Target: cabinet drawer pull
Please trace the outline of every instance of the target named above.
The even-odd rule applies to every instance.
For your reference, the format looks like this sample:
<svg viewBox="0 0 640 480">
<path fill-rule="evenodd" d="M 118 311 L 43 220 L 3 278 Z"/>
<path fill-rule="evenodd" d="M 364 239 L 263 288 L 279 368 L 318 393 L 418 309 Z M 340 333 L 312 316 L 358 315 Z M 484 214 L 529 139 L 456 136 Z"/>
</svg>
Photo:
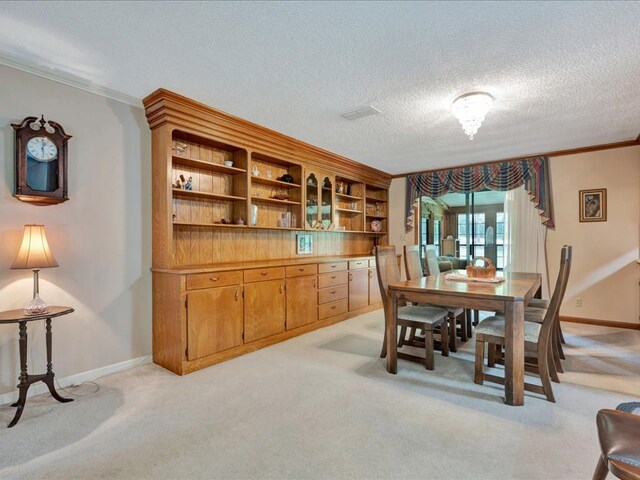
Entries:
<svg viewBox="0 0 640 480">
<path fill-rule="evenodd" d="M 369 273 L 369 277 L 371 280 L 372 276 L 372 272 L 370 269 Z"/>
<path fill-rule="evenodd" d="M 333 295 L 334 295 L 336 294 L 336 290 L 329 292 Z"/>
<path fill-rule="evenodd" d="M 304 268 L 299 268 L 297 269 L 301 272 L 304 272 Z"/>
<path fill-rule="evenodd" d="M 357 264 L 355 265 L 360 265 L 363 263 L 359 261 L 355 263 Z"/>
<path fill-rule="evenodd" d="M 337 306 L 335 305 L 330 308 L 333 310 L 335 310 Z"/>
<path fill-rule="evenodd" d="M 332 268 L 336 268 L 337 266 L 337 264 L 333 264 L 329 267 Z"/>
<path fill-rule="evenodd" d="M 281 283 L 280 288 L 280 294 L 284 293 L 283 292 L 283 286 Z"/>
<path fill-rule="evenodd" d="M 333 279 L 336 279 L 336 276 L 332 276 L 329 278 Z"/>
<path fill-rule="evenodd" d="M 353 281 L 353 275 L 351 274 L 349 274 L 349 281 Z"/>
<path fill-rule="evenodd" d="M 263 276 L 267 276 L 268 274 L 268 272 L 261 272 L 260 275 Z"/>
<path fill-rule="evenodd" d="M 316 279 L 314 279 L 313 282 L 313 287 L 316 288 Z"/>
<path fill-rule="evenodd" d="M 237 289 L 234 296 L 236 302 L 237 300 L 238 302 L 238 298 L 239 290 Z"/>
<path fill-rule="evenodd" d="M 209 280 L 213 282 L 215 282 L 219 280 L 219 277 L 209 277 Z"/>
</svg>

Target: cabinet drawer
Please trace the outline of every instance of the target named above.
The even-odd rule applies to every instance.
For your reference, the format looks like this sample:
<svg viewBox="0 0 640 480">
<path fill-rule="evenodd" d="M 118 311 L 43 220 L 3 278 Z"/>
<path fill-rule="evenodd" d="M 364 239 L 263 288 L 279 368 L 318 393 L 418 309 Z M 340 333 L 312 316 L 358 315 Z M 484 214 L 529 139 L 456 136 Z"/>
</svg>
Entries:
<svg viewBox="0 0 640 480">
<path fill-rule="evenodd" d="M 288 266 L 286 268 L 286 278 L 313 275 L 317 274 L 317 264 L 312 264 L 310 265 Z"/>
<path fill-rule="evenodd" d="M 368 268 L 369 266 L 368 260 L 364 259 L 362 260 L 357 260 L 349 261 L 349 270 L 360 269 Z"/>
<path fill-rule="evenodd" d="M 345 299 L 335 302 L 322 305 L 318 307 L 318 315 L 319 319 L 324 319 L 336 315 L 347 312 L 348 310 L 348 300 Z"/>
<path fill-rule="evenodd" d="M 346 284 L 341 286 L 331 287 L 319 290 L 318 293 L 318 304 L 323 304 L 347 298 L 348 296 L 348 288 Z"/>
<path fill-rule="evenodd" d="M 327 274 L 319 275 L 318 280 L 318 288 L 322 288 L 339 285 L 346 284 L 347 282 L 347 274 L 346 270 L 341 272 L 337 272 L 333 274 Z"/>
<path fill-rule="evenodd" d="M 376 265 L 376 261 L 375 259 L 371 259 L 370 261 L 369 259 L 369 267 L 374 268 L 375 268 L 377 264 Z"/>
<path fill-rule="evenodd" d="M 347 269 L 347 262 L 336 262 L 332 263 L 323 263 L 318 265 L 318 273 L 324 273 L 342 271 Z"/>
<path fill-rule="evenodd" d="M 234 285 L 241 284 L 242 282 L 242 271 L 229 271 L 227 272 L 218 272 L 195 274 L 190 274 L 186 276 L 186 286 L 187 290 Z"/>
<path fill-rule="evenodd" d="M 244 271 L 244 282 L 247 283 L 270 280 L 284 278 L 284 267 L 274 267 L 270 268 L 254 269 Z"/>
</svg>

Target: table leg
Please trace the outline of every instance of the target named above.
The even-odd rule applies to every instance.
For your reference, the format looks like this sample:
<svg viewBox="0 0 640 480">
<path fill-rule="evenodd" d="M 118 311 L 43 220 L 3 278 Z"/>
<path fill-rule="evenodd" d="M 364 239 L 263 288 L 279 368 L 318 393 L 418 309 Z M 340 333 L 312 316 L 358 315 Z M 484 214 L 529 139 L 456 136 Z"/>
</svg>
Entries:
<svg viewBox="0 0 640 480">
<path fill-rule="evenodd" d="M 52 343 L 51 318 L 46 318 L 46 344 L 47 366 L 47 372 L 45 376 L 42 380 L 47 386 L 53 398 L 60 402 L 64 403 L 73 401 L 73 398 L 66 398 L 59 395 L 55 388 L 53 378 L 54 380 L 54 374 L 52 368 Z"/>
<path fill-rule="evenodd" d="M 505 400 L 507 404 L 517 406 L 524 404 L 524 305 L 522 301 L 505 302 Z"/>
<path fill-rule="evenodd" d="M 397 299 L 395 294 L 388 289 L 387 292 L 387 301 L 386 303 L 388 307 L 385 312 L 385 321 L 387 350 L 387 371 L 393 374 L 397 374 L 397 328 L 396 324 L 397 312 Z"/>
<path fill-rule="evenodd" d="M 19 383 L 17 387 L 19 390 L 19 400 L 10 406 L 18 408 L 13 419 L 7 427 L 10 428 L 17 424 L 22 414 L 26 400 L 26 395 L 30 384 L 28 383 L 27 362 L 27 328 L 26 321 L 19 321 L 19 351 L 21 372 L 19 378 Z"/>
</svg>

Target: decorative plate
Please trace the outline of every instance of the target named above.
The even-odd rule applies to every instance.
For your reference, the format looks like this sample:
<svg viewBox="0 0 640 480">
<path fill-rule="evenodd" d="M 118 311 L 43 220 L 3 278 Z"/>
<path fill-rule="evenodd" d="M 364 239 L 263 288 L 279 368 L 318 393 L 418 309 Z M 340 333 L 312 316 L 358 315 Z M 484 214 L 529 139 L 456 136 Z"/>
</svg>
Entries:
<svg viewBox="0 0 640 480">
<path fill-rule="evenodd" d="M 371 230 L 374 232 L 380 232 L 382 229 L 382 224 L 381 222 L 377 220 L 373 220 L 371 223 Z"/>
</svg>

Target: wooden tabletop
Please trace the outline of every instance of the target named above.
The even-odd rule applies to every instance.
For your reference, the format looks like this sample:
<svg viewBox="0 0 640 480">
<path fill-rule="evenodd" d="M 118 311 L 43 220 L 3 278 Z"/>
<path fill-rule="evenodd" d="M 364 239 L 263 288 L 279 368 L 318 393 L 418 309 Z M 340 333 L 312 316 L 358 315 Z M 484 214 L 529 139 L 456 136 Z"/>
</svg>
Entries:
<svg viewBox="0 0 640 480">
<path fill-rule="evenodd" d="M 541 276 L 537 273 L 505 273 L 499 272 L 497 276 L 506 278 L 504 282 L 498 283 L 487 283 L 467 281 L 447 280 L 445 274 L 454 272 L 461 274 L 466 274 L 465 270 L 455 270 L 414 280 L 389 283 L 389 289 L 410 292 L 415 292 L 456 295 L 496 300 L 524 300 L 530 292 L 533 284 L 540 281 Z"/>
<path fill-rule="evenodd" d="M 73 308 L 65 306 L 51 306 L 48 313 L 36 315 L 28 315 L 24 313 L 24 309 L 19 309 L 0 312 L 0 324 L 10 323 L 14 323 L 22 321 L 32 321 L 61 316 L 73 312 Z"/>
</svg>

